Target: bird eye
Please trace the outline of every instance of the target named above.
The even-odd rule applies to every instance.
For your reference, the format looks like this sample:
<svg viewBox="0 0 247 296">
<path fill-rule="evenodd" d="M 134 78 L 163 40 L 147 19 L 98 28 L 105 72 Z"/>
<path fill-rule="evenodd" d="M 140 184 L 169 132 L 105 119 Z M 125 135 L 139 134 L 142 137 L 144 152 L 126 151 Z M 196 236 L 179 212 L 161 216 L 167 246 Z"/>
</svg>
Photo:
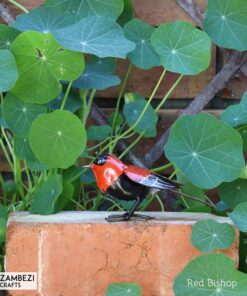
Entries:
<svg viewBox="0 0 247 296">
<path fill-rule="evenodd" d="M 101 164 L 101 160 L 98 160 L 98 164 Z"/>
</svg>

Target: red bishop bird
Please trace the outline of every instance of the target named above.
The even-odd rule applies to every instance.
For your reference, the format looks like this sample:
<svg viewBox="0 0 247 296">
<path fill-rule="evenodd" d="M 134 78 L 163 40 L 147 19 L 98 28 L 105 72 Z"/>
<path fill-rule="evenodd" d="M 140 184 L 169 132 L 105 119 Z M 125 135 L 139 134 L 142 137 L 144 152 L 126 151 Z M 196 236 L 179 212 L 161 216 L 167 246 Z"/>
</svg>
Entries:
<svg viewBox="0 0 247 296">
<path fill-rule="evenodd" d="M 142 168 L 127 165 L 111 154 L 102 154 L 97 157 L 92 165 L 86 166 L 91 168 L 95 176 L 98 188 L 104 193 L 114 199 L 135 200 L 134 204 L 130 211 L 120 215 L 111 215 L 106 219 L 108 222 L 127 221 L 132 218 L 138 220 L 144 220 L 146 221 L 153 218 L 149 216 L 135 214 L 135 212 L 138 208 L 142 200 L 149 196 L 154 194 L 161 190 L 175 190 L 180 188 L 180 184 L 170 180 L 165 177 Z"/>
</svg>

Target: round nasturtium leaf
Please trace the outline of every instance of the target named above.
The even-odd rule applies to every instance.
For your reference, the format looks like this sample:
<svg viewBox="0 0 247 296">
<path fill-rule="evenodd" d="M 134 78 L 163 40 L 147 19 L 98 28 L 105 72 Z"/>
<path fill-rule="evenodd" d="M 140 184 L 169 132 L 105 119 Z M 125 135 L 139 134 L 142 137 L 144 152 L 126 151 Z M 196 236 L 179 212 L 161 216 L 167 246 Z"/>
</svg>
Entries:
<svg viewBox="0 0 247 296">
<path fill-rule="evenodd" d="M 244 161 L 242 149 L 243 144 L 240 134 L 229 125 L 217 119 L 213 116 L 208 114 L 201 114 L 197 115 L 183 116 L 175 122 L 171 130 L 168 142 L 165 146 L 165 151 L 167 158 L 177 166 L 193 184 L 201 188 L 209 189 L 217 186 L 223 182 L 229 182 L 234 180 L 239 177 L 244 166 Z"/>
<path fill-rule="evenodd" d="M 208 219 L 206 220 L 202 220 L 193 225 L 191 237 L 192 244 L 198 249 L 203 252 L 210 252 L 215 249 L 226 249 L 232 246 L 235 239 L 236 235 L 234 228 L 230 224 L 226 223 L 220 223 L 212 219 Z"/>
<path fill-rule="evenodd" d="M 247 202 L 242 202 L 244 203 L 241 203 L 235 207 L 234 211 L 228 214 L 231 219 L 240 231 L 245 232 L 247 232 Z"/>
<path fill-rule="evenodd" d="M 214 43 L 221 47 L 239 50 L 239 51 L 243 51 L 247 49 L 247 37 L 246 33 L 247 27 L 247 0 L 208 0 L 207 8 L 206 10 L 205 19 L 203 23 L 203 28 L 207 33 L 210 37 Z"/>
<path fill-rule="evenodd" d="M 78 20 L 90 16 L 104 16 L 113 20 L 117 18 L 121 13 L 123 9 L 123 0 L 106 0 L 102 1 L 96 0 L 62 0 L 64 1 L 58 0 L 46 0 L 45 3 L 46 6 L 51 7 L 57 10 L 70 13 L 74 18 Z"/>
<path fill-rule="evenodd" d="M 18 77 L 18 70 L 16 64 L 15 59 L 13 55 L 9 50 L 5 49 L 1 49 L 0 52 L 0 92 L 5 92 L 11 89 L 14 85 Z"/>
<path fill-rule="evenodd" d="M 245 130 L 240 131 L 240 134 L 242 138 L 243 144 L 243 151 L 246 152 L 247 152 L 247 129 L 243 129 Z"/>
<path fill-rule="evenodd" d="M 235 263 L 232 259 L 225 255 L 220 253 L 213 253 L 196 257 L 194 260 L 190 261 L 182 271 L 175 279 L 173 288 L 176 296 L 190 296 L 194 295 L 199 296 L 246 296 L 247 276 L 243 273 L 236 270 Z"/>
<path fill-rule="evenodd" d="M 67 111 L 58 110 L 51 113 L 41 115 L 33 121 L 29 136 L 29 143 L 36 157 L 41 163 L 46 164 L 51 168 L 67 168 L 72 165 L 85 149 L 86 141 L 86 132 L 84 127 L 78 117 Z"/>
<path fill-rule="evenodd" d="M 86 62 L 85 70 L 79 78 L 73 82 L 73 86 L 82 89 L 90 89 L 103 90 L 109 87 L 111 87 L 120 84 L 121 80 L 118 76 L 112 74 L 115 70 L 116 66 L 115 59 L 111 58 L 106 58 L 102 59 L 95 57 L 92 58 Z"/>
<path fill-rule="evenodd" d="M 220 198 L 228 207 L 233 208 L 239 204 L 243 202 L 247 202 L 247 180 L 245 179 L 238 179 L 234 181 L 227 183 L 222 183 L 219 187 L 219 192 Z"/>
<path fill-rule="evenodd" d="M 87 129 L 87 138 L 90 142 L 90 140 L 95 141 L 101 141 L 106 139 L 111 133 L 112 128 L 108 125 L 103 125 L 99 126 L 92 126 Z"/>
<path fill-rule="evenodd" d="M 104 17 L 92 16 L 93 17 L 88 17 L 77 22 L 76 23 L 61 29 L 54 31 L 54 35 L 57 41 L 63 46 L 68 49 L 85 53 L 93 54 L 101 58 L 110 57 L 125 58 L 128 52 L 134 51 L 135 44 L 127 39 L 124 34 L 123 29 L 115 22 Z"/>
<path fill-rule="evenodd" d="M 38 115 L 42 114 L 47 112 L 47 109 L 45 105 L 31 104 L 24 102 L 14 95 L 9 93 L 4 97 L 3 112 L 3 117 L 11 131 L 20 136 L 27 137 L 33 121 Z"/>
<path fill-rule="evenodd" d="M 15 135 L 14 138 L 14 152 L 16 156 L 20 159 L 25 160 L 35 161 L 36 160 L 34 155 L 31 149 L 29 144 L 28 139 L 27 137 L 21 137 L 17 135 Z"/>
<path fill-rule="evenodd" d="M 112 283 L 114 284 L 110 284 L 107 289 L 106 294 L 105 296 L 141 296 L 141 288 L 138 284 L 134 283 Z"/>
<path fill-rule="evenodd" d="M 243 104 L 238 104 L 227 107 L 223 112 L 222 112 L 220 117 L 221 119 L 229 124 L 234 127 L 247 123 L 247 113 L 242 105 Z"/>
<path fill-rule="evenodd" d="M 4 24 L 0 24 L 0 49 L 9 49 L 12 43 L 15 39 L 20 33 L 20 31 L 16 30 L 16 29 Z"/>
<path fill-rule="evenodd" d="M 155 137 L 157 133 L 156 125 L 158 120 L 158 117 L 153 108 L 150 104 L 140 121 L 134 129 L 136 132 L 141 133 L 144 131 L 144 137 Z M 130 128 L 131 127 L 132 127 L 136 122 L 141 114 L 147 103 L 147 101 L 143 98 L 144 99 L 133 101 L 135 102 L 126 103 L 123 108 L 123 113 L 126 120 Z"/>
<path fill-rule="evenodd" d="M 79 94 L 79 92 L 71 91 L 70 91 L 66 100 L 65 107 L 64 105 L 64 110 L 67 110 L 73 113 L 74 113 L 80 109 L 81 107 L 82 109 L 82 104 L 83 104 Z M 49 109 L 53 110 L 60 109 L 62 102 L 66 91 L 67 85 L 63 90 L 61 94 L 55 99 L 50 102 L 49 103 L 48 105 Z"/>
<path fill-rule="evenodd" d="M 153 34 L 151 40 L 153 46 L 159 55 L 160 56 L 163 67 L 172 72 L 188 75 L 195 75 L 207 69 L 210 63 L 211 51 L 211 42 L 206 33 L 194 27 L 193 24 L 183 21 L 177 21 L 175 22 L 161 25 Z"/>
<path fill-rule="evenodd" d="M 154 49 L 151 43 L 151 37 L 155 29 L 153 26 L 146 24 L 140 20 L 136 19 L 133 19 L 124 26 L 124 31 L 127 38 L 132 41 L 136 44 L 135 50 L 129 53 L 127 56 L 131 62 L 131 63 L 140 68 L 145 69 L 149 69 L 153 67 L 161 65 L 160 58 L 156 51 Z"/>
<path fill-rule="evenodd" d="M 59 175 L 54 175 L 49 176 L 49 178 L 42 183 L 40 185 L 37 189 L 33 196 L 33 199 L 31 203 L 30 212 L 34 214 L 38 214 L 47 215 L 52 214 L 54 211 L 55 204 L 59 196 L 62 192 L 63 188 L 62 183 L 62 177 Z"/>
<path fill-rule="evenodd" d="M 65 49 L 59 45 L 51 34 L 43 34 L 39 32 L 28 31 L 19 35 L 12 44 L 11 49 L 14 54 L 17 64 L 20 76 L 12 90 L 12 92 L 26 102 L 42 104 L 46 103 L 57 97 L 62 92 L 62 86 L 59 80 L 72 81 L 80 76 L 84 68 L 84 59 L 81 53 L 72 52 Z"/>
<path fill-rule="evenodd" d="M 41 6 L 41 7 L 36 8 L 29 12 L 30 13 L 25 13 L 17 16 L 15 22 L 11 25 L 15 28 L 21 31 L 28 31 L 28 30 L 41 32 L 44 33 L 50 33 L 54 30 L 62 28 L 75 22 L 74 18 L 67 13 L 57 11 L 51 8 Z"/>
</svg>

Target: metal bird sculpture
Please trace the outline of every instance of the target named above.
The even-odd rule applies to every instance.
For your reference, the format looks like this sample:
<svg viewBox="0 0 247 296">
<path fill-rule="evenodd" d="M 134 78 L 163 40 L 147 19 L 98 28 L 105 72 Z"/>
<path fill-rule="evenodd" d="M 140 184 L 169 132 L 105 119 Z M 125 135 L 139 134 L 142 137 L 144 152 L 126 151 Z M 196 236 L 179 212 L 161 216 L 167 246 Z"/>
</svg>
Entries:
<svg viewBox="0 0 247 296">
<path fill-rule="evenodd" d="M 142 200 L 149 196 L 154 194 L 161 190 L 178 190 L 181 185 L 165 177 L 142 168 L 126 165 L 116 157 L 110 154 L 102 154 L 97 157 L 92 165 L 86 166 L 91 168 L 95 176 L 98 188 L 104 193 L 114 199 L 135 200 L 134 204 L 130 211 L 120 215 L 111 215 L 106 219 L 108 222 L 127 221 L 131 219 L 142 220 L 146 221 L 153 218 L 149 216 L 136 214 L 135 213 L 139 206 Z"/>
</svg>

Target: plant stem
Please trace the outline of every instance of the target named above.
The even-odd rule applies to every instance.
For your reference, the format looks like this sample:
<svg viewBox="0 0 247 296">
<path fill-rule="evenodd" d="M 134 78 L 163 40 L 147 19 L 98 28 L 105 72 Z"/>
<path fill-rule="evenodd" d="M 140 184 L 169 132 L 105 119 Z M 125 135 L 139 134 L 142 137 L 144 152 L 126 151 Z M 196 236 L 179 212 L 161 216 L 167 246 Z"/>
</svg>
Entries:
<svg viewBox="0 0 247 296">
<path fill-rule="evenodd" d="M 160 205 L 162 213 L 163 212 L 165 211 L 164 205 L 161 199 L 157 193 L 155 196 Z"/>
<path fill-rule="evenodd" d="M 122 97 L 127 84 L 129 76 L 131 72 L 132 68 L 132 64 L 130 63 L 127 71 L 122 85 L 120 91 L 119 95 L 117 99 L 116 110 L 115 108 L 114 114 L 112 126 L 112 130 L 111 139 L 112 139 L 116 123 L 117 115 L 119 111 L 120 107 L 121 99 Z"/>
<path fill-rule="evenodd" d="M 182 80 L 183 76 L 184 75 L 180 75 L 179 77 L 172 86 L 169 90 L 165 95 L 161 101 L 158 105 L 155 110 L 155 112 L 158 112 L 164 104 L 168 98 L 180 82 Z"/>
<path fill-rule="evenodd" d="M 11 160 L 10 159 L 9 155 L 6 148 L 5 147 L 4 143 L 3 142 L 1 138 L 0 140 L 0 145 L 2 148 L 2 150 L 4 154 L 4 156 L 8 163 L 12 171 L 14 170 L 14 168 Z"/>
<path fill-rule="evenodd" d="M 82 93 L 80 90 L 81 97 L 83 101 L 83 116 L 82 121 L 85 127 L 87 120 L 87 119 L 91 109 L 93 101 L 94 98 L 96 93 L 96 89 L 93 89 L 91 92 L 90 96 L 87 103 L 87 93 L 82 94 Z"/>
<path fill-rule="evenodd" d="M 110 147 L 112 144 L 113 143 L 117 142 L 121 139 L 122 139 L 133 130 L 134 130 L 137 125 L 139 124 L 147 110 L 158 89 L 165 75 L 166 71 L 166 69 L 164 69 L 155 87 L 146 104 L 140 115 L 134 124 L 127 130 L 122 134 L 115 138 L 113 141 L 103 148 L 103 151 Z"/>
<path fill-rule="evenodd" d="M 63 110 L 64 108 L 69 94 L 73 81 L 70 81 L 66 90 L 65 94 L 63 98 L 63 100 L 60 107 L 60 110 Z"/>
<path fill-rule="evenodd" d="M 119 159 L 123 158 L 136 144 L 140 141 L 144 134 L 146 130 L 145 130 L 140 133 L 140 134 L 128 147 L 119 157 Z"/>
<path fill-rule="evenodd" d="M 153 172 L 158 172 L 164 170 L 165 170 L 170 167 L 174 165 L 172 164 L 174 163 L 170 162 L 169 163 L 160 167 L 158 167 L 150 170 Z"/>
<path fill-rule="evenodd" d="M 14 0 L 9 0 L 7 1 L 11 3 L 26 13 L 30 12 L 27 10 L 29 9 L 27 9 L 22 5 L 16 1 Z"/>
<path fill-rule="evenodd" d="M 0 92 L 0 106 L 2 106 L 3 102 L 3 94 L 4 93 Z"/>
<path fill-rule="evenodd" d="M 170 179 L 170 180 L 176 175 L 179 170 L 180 169 L 176 168 L 169 177 L 168 179 Z"/>
</svg>

